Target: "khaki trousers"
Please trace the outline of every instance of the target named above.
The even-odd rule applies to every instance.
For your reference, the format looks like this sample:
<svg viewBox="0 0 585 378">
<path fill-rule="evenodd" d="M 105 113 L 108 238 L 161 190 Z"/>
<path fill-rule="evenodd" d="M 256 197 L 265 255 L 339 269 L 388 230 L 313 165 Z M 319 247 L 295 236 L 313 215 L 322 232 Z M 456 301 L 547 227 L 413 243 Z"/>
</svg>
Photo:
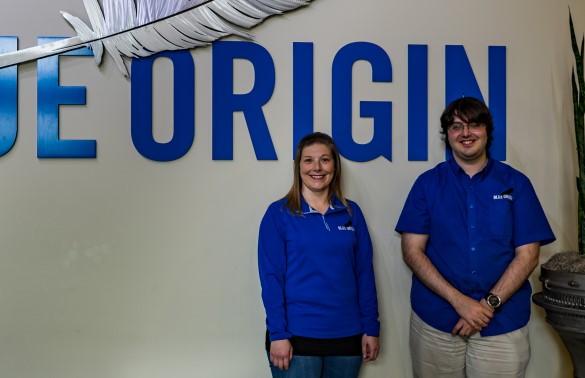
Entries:
<svg viewBox="0 0 585 378">
<path fill-rule="evenodd" d="M 523 378 L 530 356 L 530 350 L 528 330 L 526 326 L 518 330 L 503 335 L 483 337 L 478 333 L 466 339 L 442 332 L 428 325 L 412 311 L 410 325 L 410 345 L 413 367 L 414 378 L 517 378 Z"/>
</svg>

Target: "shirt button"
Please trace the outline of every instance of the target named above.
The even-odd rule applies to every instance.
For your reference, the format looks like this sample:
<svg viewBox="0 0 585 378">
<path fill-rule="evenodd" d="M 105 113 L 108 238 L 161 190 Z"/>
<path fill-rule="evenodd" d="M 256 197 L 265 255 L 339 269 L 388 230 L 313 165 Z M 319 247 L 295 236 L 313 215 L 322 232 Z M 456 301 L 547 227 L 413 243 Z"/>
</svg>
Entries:
<svg viewBox="0 0 585 378">
<path fill-rule="evenodd" d="M 476 274 L 476 273 L 475 269 L 473 272 L 472 270 L 472 274 Z"/>
<path fill-rule="evenodd" d="M 475 251 L 476 248 L 475 247 L 471 247 L 471 251 Z"/>
</svg>

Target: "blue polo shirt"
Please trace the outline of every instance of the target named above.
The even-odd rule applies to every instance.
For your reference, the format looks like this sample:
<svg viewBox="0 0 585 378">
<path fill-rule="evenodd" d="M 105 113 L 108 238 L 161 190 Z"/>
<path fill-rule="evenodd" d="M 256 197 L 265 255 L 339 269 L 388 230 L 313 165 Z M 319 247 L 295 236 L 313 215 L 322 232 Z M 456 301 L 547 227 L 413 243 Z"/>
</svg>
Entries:
<svg viewBox="0 0 585 378">
<path fill-rule="evenodd" d="M 268 208 L 260 225 L 258 247 L 258 261 L 263 303 L 266 311 L 266 324 L 272 341 L 298 336 L 324 339 L 339 338 L 362 334 L 378 336 L 380 328 L 378 317 L 377 297 L 372 259 L 373 249 L 367 226 L 361 210 L 355 202 L 348 201 L 351 207 L 351 214 L 338 198 L 333 197 L 330 207 L 324 215 L 314 210 L 303 200 L 301 206 L 303 214 L 294 214 L 287 208 L 285 199 L 274 202 Z"/>
<path fill-rule="evenodd" d="M 555 238 L 531 183 L 524 174 L 501 162 L 490 159 L 484 169 L 471 178 L 460 168 L 453 158 L 419 176 L 411 189 L 396 227 L 395 231 L 429 235 L 426 247 L 426 255 L 447 281 L 464 294 L 478 300 L 485 296 L 499 279 L 515 256 L 515 248 L 529 243 L 538 242 L 543 245 L 553 242 Z M 449 303 L 426 287 L 417 277 L 412 275 L 411 302 L 414 312 L 429 325 L 444 332 L 451 332 L 460 317 Z M 529 319 L 531 290 L 530 282 L 526 281 L 516 293 L 505 303 L 486 328 L 481 332 L 482 336 L 498 335 L 516 330 L 526 325 Z"/>
</svg>

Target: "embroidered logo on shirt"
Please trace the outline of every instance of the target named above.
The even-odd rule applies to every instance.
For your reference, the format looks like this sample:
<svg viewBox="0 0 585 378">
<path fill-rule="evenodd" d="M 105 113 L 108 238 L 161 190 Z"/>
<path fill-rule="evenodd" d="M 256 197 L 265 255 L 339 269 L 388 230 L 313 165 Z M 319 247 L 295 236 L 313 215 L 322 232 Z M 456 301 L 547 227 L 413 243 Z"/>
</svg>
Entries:
<svg viewBox="0 0 585 378">
<path fill-rule="evenodd" d="M 509 188 L 505 190 L 500 194 L 498 195 L 494 195 L 493 198 L 495 200 L 503 199 L 507 199 L 511 201 L 513 201 L 513 197 L 511 194 L 514 190 L 514 188 Z"/>
<path fill-rule="evenodd" d="M 351 231 L 355 232 L 355 230 L 353 226 L 352 227 L 352 222 L 350 219 L 346 224 L 342 226 L 338 226 L 338 230 L 342 231 L 347 230 L 347 231 Z"/>
<path fill-rule="evenodd" d="M 511 201 L 513 201 L 513 196 L 508 194 L 502 194 L 500 195 L 494 195 L 493 198 L 494 200 L 507 199 Z"/>
</svg>

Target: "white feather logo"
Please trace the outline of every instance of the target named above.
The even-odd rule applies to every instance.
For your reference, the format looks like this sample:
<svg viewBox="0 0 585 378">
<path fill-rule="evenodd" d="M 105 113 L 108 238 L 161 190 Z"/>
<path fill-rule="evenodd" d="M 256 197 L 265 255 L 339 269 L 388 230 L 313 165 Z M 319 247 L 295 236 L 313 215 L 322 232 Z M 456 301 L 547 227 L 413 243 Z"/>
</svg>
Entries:
<svg viewBox="0 0 585 378">
<path fill-rule="evenodd" d="M 92 29 L 78 18 L 66 12 L 62 12 L 63 16 L 73 27 L 78 35 L 75 37 L 0 55 L 0 68 L 38 59 L 76 49 L 85 45 L 92 49 L 96 63 L 100 64 L 104 48 L 111 55 L 120 71 L 126 76 L 130 76 L 123 58 L 145 57 L 165 50 L 184 50 L 206 45 L 220 38 L 230 35 L 236 35 L 248 39 L 253 36 L 237 27 L 251 28 L 270 16 L 280 14 L 308 4 L 312 0 L 115 0 L 103 0 L 103 13 L 98 0 L 83 0 Z"/>
</svg>

